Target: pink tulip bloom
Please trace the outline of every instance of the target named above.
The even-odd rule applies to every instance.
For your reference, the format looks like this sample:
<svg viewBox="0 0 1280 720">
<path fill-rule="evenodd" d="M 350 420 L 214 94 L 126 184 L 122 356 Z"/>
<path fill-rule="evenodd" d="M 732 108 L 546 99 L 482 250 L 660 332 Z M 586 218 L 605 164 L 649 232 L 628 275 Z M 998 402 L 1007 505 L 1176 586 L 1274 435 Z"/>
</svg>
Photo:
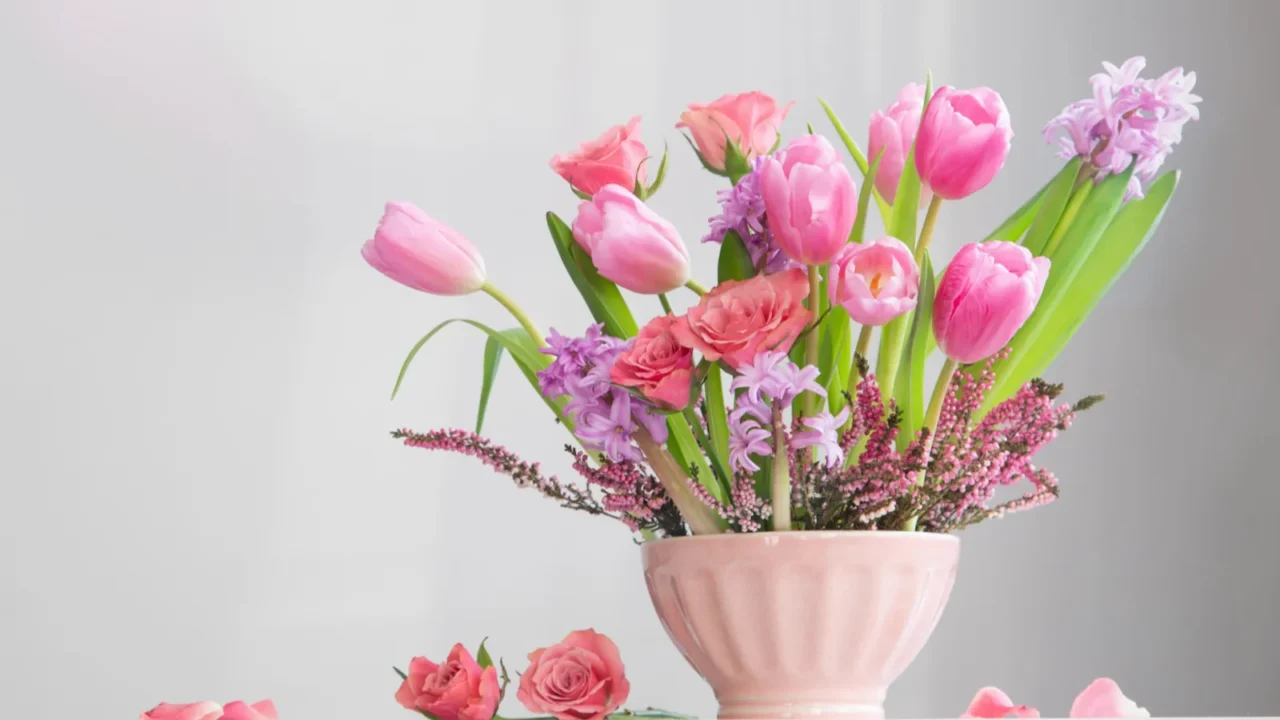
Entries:
<svg viewBox="0 0 1280 720">
<path fill-rule="evenodd" d="M 726 142 L 734 143 L 748 162 L 754 157 L 768 154 L 777 142 L 782 122 L 793 103 L 780 107 L 773 98 L 759 91 L 733 95 L 725 95 L 707 105 L 692 104 L 681 116 L 681 120 L 675 127 L 689 129 L 699 153 L 708 166 L 721 171 L 725 169 Z"/>
<path fill-rule="evenodd" d="M 1091 683 L 1074 701 L 1070 711 L 1069 718 L 1149 718 L 1150 713 L 1125 696 L 1115 681 L 1108 678 L 1100 678 Z"/>
<path fill-rule="evenodd" d="M 961 199 L 985 187 L 1002 167 L 1009 152 L 1013 133 L 1008 112 L 999 94 L 986 87 L 960 91 L 945 85 L 937 90 L 927 107 L 916 138 L 915 163 L 920 178 L 937 195 L 948 200 Z"/>
<path fill-rule="evenodd" d="M 933 312 L 933 329 L 940 348 L 948 357 L 962 363 L 973 363 L 995 354 L 1005 347 L 1036 307 L 1048 276 L 1051 261 L 1046 258 L 1033 256 L 1026 248 L 1010 242 L 995 241 L 964 245 L 947 267 L 938 285 Z"/>
<path fill-rule="evenodd" d="M 1014 705 L 1009 696 L 997 688 L 987 687 L 978 691 L 965 713 L 961 717 L 962 719 L 975 718 L 1004 718 L 1010 715 L 1019 718 L 1040 718 L 1039 712 L 1035 709 L 1024 705 Z"/>
<path fill-rule="evenodd" d="M 831 261 L 828 284 L 829 298 L 832 304 L 842 306 L 853 320 L 863 325 L 879 326 L 915 308 L 920 280 L 919 269 L 909 248 L 898 239 L 886 236 L 865 244 L 846 244 Z"/>
<path fill-rule="evenodd" d="M 411 203 L 389 202 L 373 238 L 367 241 L 362 248 L 362 255 L 369 264 L 388 277 L 411 288 L 438 295 L 464 295 L 480 289 L 486 281 L 485 263 L 476 248 L 460 233 L 431 217 Z"/>
<path fill-rule="evenodd" d="M 641 294 L 655 294 L 668 292 L 684 285 L 691 279 L 690 255 L 674 226 L 651 210 L 628 189 L 618 185 L 606 185 L 594 194 L 591 200 L 582 202 L 572 226 L 573 235 L 582 248 L 589 254 L 601 275 L 620 286 Z"/>
<path fill-rule="evenodd" d="M 896 101 L 883 111 L 877 111 L 872 115 L 869 126 L 868 159 L 873 160 L 883 152 L 875 179 L 875 187 L 887 202 L 893 203 L 906 158 L 915 140 L 924 104 L 924 85 L 909 82 L 900 92 Z M 927 185 L 922 188 L 921 205 L 928 203 L 932 194 Z"/>
<path fill-rule="evenodd" d="M 793 140 L 785 149 L 763 160 L 759 169 L 760 186 L 765 205 L 768 225 L 776 242 L 793 261 L 806 265 L 825 265 L 847 242 L 857 214 L 857 191 L 853 180 L 836 151 L 826 139 L 817 135 L 804 135 Z"/>
<path fill-rule="evenodd" d="M 554 156 L 550 162 L 551 168 L 574 188 L 587 195 L 592 195 L 605 185 L 615 184 L 632 189 L 637 182 L 643 184 L 645 179 L 643 163 L 647 156 L 647 150 L 639 137 L 641 118 L 637 116 L 632 118 L 627 124 L 611 127 L 595 140 L 582 144 L 576 152 Z"/>
<path fill-rule="evenodd" d="M 163 703 L 149 711 L 141 713 L 139 720 L 278 720 L 277 710 L 269 699 L 250 705 L 238 701 L 230 703 L 224 707 L 210 701 L 178 705 Z"/>
</svg>

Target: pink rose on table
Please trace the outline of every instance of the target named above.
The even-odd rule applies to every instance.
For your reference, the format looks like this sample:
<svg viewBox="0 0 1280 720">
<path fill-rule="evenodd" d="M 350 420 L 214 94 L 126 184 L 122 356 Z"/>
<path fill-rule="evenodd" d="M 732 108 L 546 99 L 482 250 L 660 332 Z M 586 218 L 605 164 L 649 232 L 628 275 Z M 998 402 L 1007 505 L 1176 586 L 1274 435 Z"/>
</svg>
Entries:
<svg viewBox="0 0 1280 720">
<path fill-rule="evenodd" d="M 151 710 L 140 715 L 140 720 L 278 720 L 277 710 L 269 699 L 251 705 L 238 701 L 229 703 L 225 708 L 217 703 L 209 701 L 186 704 L 174 704 L 162 703 Z"/>
<path fill-rule="evenodd" d="M 374 237 L 363 244 L 362 255 L 371 266 L 393 280 L 414 289 L 437 295 L 464 295 L 480 289 L 486 281 L 485 264 L 477 249 L 460 233 L 431 217 L 411 203 L 388 202 Z"/>
<path fill-rule="evenodd" d="M 863 325 L 881 326 L 916 306 L 920 278 L 919 269 L 909 248 L 898 239 L 886 236 L 865 244 L 846 244 L 831 262 L 828 287 L 830 301 L 843 307 L 853 320 Z"/>
<path fill-rule="evenodd" d="M 690 256 L 678 232 L 672 224 L 654 212 L 628 189 L 618 185 L 607 185 L 580 205 L 572 229 L 575 240 L 592 258 L 593 263 L 601 275 L 620 286 L 637 293 L 654 294 L 669 292 L 687 283 L 691 276 Z"/>
<path fill-rule="evenodd" d="M 618 356 L 611 370 L 611 380 L 618 385 L 637 388 L 646 398 L 665 410 L 681 410 L 688 406 L 693 366 L 692 351 L 678 343 L 670 328 L 677 321 L 673 315 L 657 317 L 642 328 L 630 347 Z"/>
<path fill-rule="evenodd" d="M 759 172 L 759 181 L 770 229 L 776 242 L 793 261 L 805 265 L 824 265 L 847 243 L 857 215 L 857 190 L 854 182 L 838 153 L 826 139 L 817 135 L 804 135 L 793 140 L 781 151 L 763 160 Z"/>
<path fill-rule="evenodd" d="M 989 88 L 982 87 L 970 90 L 958 90 L 945 85 L 937 90 L 927 107 L 916 138 L 915 163 L 922 182 L 928 184 L 935 195 L 948 200 L 961 199 L 985 187 L 1002 167 L 1009 152 L 1013 134 L 1008 111 L 999 94 Z"/>
<path fill-rule="evenodd" d="M 396 700 L 407 709 L 424 711 L 441 720 L 490 720 L 496 712 L 500 697 L 500 688 L 496 667 L 481 668 L 472 655 L 460 644 L 456 644 L 443 665 L 437 665 L 424 657 L 416 657 L 411 661 L 407 678 L 396 693 Z"/>
<path fill-rule="evenodd" d="M 924 103 L 924 85 L 909 82 L 900 92 L 896 101 L 883 111 L 877 111 L 872 115 L 869 126 L 868 159 L 872 160 L 882 153 L 875 180 L 875 187 L 887 202 L 893 203 L 907 155 L 915 141 Z M 927 204 L 932 195 L 926 185 L 921 192 L 921 205 Z"/>
<path fill-rule="evenodd" d="M 1017 718 L 1039 718 L 1040 714 L 1036 709 L 1023 705 L 1015 705 L 1008 695 L 997 688 L 987 687 L 978 691 L 967 710 L 961 717 L 962 719 L 975 718 L 1005 718 L 1011 715 Z"/>
<path fill-rule="evenodd" d="M 933 316 L 933 328 L 939 347 L 949 358 L 964 363 L 973 363 L 995 354 L 1005 347 L 1033 312 L 1040 298 L 1050 270 L 1050 261 L 1043 257 L 1034 257 L 1026 248 L 1011 242 L 993 241 L 964 245 L 946 268 L 937 288 Z"/>
<path fill-rule="evenodd" d="M 637 182 L 643 184 L 645 180 L 643 162 L 647 156 L 647 150 L 639 137 L 641 118 L 637 115 L 625 125 L 612 126 L 596 139 L 583 144 L 576 152 L 554 156 L 550 162 L 551 168 L 579 191 L 587 195 L 592 195 L 607 184 L 617 184 L 627 188 L 633 188 Z"/>
<path fill-rule="evenodd" d="M 766 350 L 788 351 L 812 316 L 802 303 L 810 290 L 805 270 L 794 268 L 784 272 L 737 281 L 725 281 L 703 296 L 700 302 L 672 325 L 671 331 L 681 345 L 698 351 L 709 361 L 721 360 L 730 367 L 736 369 L 751 363 L 759 351 Z"/>
<path fill-rule="evenodd" d="M 608 637 L 589 629 L 573 632 L 557 645 L 535 651 L 529 655 L 530 665 L 521 676 L 517 694 L 518 699 L 530 712 L 551 715 L 561 720 L 601 720 L 622 705 L 628 697 L 630 688 L 617 647 Z"/>
<path fill-rule="evenodd" d="M 1109 678 L 1099 678 L 1089 685 L 1074 701 L 1070 711 L 1069 718 L 1149 718 L 1150 713 L 1125 696 L 1116 682 Z"/>
<path fill-rule="evenodd" d="M 721 171 L 725 170 L 726 142 L 733 142 L 748 162 L 755 156 L 768 154 L 777 142 L 781 124 L 793 103 L 780 108 L 773 98 L 759 91 L 723 96 L 708 105 L 691 104 L 681 116 L 681 120 L 675 127 L 689 129 L 699 153 L 708 166 Z"/>
</svg>

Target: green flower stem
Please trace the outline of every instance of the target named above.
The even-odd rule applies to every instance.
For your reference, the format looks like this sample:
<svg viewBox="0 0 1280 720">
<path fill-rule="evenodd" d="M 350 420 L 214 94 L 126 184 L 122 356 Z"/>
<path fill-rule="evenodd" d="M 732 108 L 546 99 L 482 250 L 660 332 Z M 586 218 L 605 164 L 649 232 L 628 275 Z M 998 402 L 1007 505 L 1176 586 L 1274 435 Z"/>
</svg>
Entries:
<svg viewBox="0 0 1280 720">
<path fill-rule="evenodd" d="M 813 318 L 812 323 L 805 339 L 805 364 L 817 367 L 819 363 L 819 347 L 820 335 L 818 331 L 818 324 L 821 319 L 819 314 L 822 282 L 820 265 L 812 265 L 808 267 L 809 288 L 809 305 Z M 817 414 L 820 398 L 816 392 L 806 391 L 805 415 L 812 416 Z"/>
<path fill-rule="evenodd" d="M 771 498 L 773 531 L 791 531 L 791 488 L 787 439 L 782 407 L 775 403 L 772 412 L 772 424 L 774 444 Z"/>
<path fill-rule="evenodd" d="M 918 265 L 922 261 L 925 251 L 930 244 L 936 223 L 938 213 L 942 203 L 942 198 L 935 193 L 932 198 L 928 207 L 917 246 L 915 252 L 915 259 Z"/>
<path fill-rule="evenodd" d="M 486 282 L 480 289 L 500 303 L 518 320 L 538 348 L 546 346 L 545 338 L 529 316 L 508 296 L 492 285 Z"/>
<path fill-rule="evenodd" d="M 924 466 L 917 477 L 916 484 L 921 486 L 925 482 L 928 465 L 943 404 L 949 387 L 959 365 L 958 361 L 948 358 L 939 375 L 923 423 L 923 428 L 927 433 L 923 449 L 922 462 Z M 913 516 L 904 523 L 903 530 L 908 531 L 914 531 L 919 517 Z"/>
<path fill-rule="evenodd" d="M 658 296 L 660 302 L 666 314 L 673 314 L 672 307 L 665 293 L 659 293 Z"/>
<path fill-rule="evenodd" d="M 672 501 L 695 535 L 720 534 L 721 529 L 716 517 L 710 508 L 695 497 L 690 487 L 690 480 L 667 450 L 658 445 L 644 427 L 637 425 L 634 437 L 649 465 Z"/>
<path fill-rule="evenodd" d="M 1087 198 L 1095 186 L 1090 182 L 1085 182 L 1078 187 L 1071 196 L 1057 225 L 1046 242 L 1042 255 L 1051 258 Z"/>
<path fill-rule="evenodd" d="M 709 291 L 695 280 L 689 280 L 684 286 L 699 296 L 704 295 Z"/>
</svg>

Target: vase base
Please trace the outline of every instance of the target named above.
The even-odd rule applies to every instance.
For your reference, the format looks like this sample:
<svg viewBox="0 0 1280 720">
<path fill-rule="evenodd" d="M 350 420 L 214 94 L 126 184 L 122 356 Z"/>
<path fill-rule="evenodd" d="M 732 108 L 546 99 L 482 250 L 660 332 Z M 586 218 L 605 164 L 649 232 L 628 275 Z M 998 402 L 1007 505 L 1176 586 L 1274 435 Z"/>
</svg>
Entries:
<svg viewBox="0 0 1280 720">
<path fill-rule="evenodd" d="M 885 716 L 883 705 L 859 703 L 819 703 L 799 701 L 795 702 L 741 703 L 722 704 L 717 715 L 718 720 L 884 720 Z"/>
</svg>

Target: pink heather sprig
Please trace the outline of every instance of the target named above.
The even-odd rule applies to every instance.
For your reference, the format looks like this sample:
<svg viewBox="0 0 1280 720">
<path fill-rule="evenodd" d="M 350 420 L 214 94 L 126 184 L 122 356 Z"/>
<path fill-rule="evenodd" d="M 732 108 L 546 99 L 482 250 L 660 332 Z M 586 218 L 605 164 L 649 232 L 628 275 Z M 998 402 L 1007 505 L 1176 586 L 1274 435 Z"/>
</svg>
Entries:
<svg viewBox="0 0 1280 720">
<path fill-rule="evenodd" d="M 1198 119 L 1200 97 L 1192 93 L 1196 80 L 1195 72 L 1185 73 L 1179 66 L 1154 79 L 1138 77 L 1146 64 L 1145 58 L 1136 55 L 1117 67 L 1108 62 L 1103 63 L 1105 72 L 1092 75 L 1093 97 L 1072 103 L 1046 125 L 1043 132 L 1047 142 L 1057 141 L 1065 158 L 1086 157 L 1096 169 L 1098 177 L 1125 171 L 1136 159 L 1135 172 L 1129 183 L 1126 198 L 1143 197 L 1142 183 L 1153 178 L 1175 146 L 1181 141 L 1183 128 L 1187 122 Z"/>
<path fill-rule="evenodd" d="M 670 502 L 657 479 L 632 462 L 611 462 L 603 459 L 598 466 L 592 466 L 588 455 L 570 446 L 566 446 L 566 450 L 573 458 L 573 468 L 592 485 L 601 488 L 603 492 L 602 506 L 606 511 L 618 513 L 621 520 L 634 531 L 653 524 L 656 517 Z"/>
<path fill-rule="evenodd" d="M 696 478 L 696 469 L 689 481 L 690 488 L 695 498 L 709 507 L 728 523 L 732 529 L 738 532 L 754 532 L 760 530 L 762 526 L 772 515 L 772 506 L 756 493 L 753 478 L 748 474 L 740 474 L 735 477 L 730 496 L 730 503 L 723 503 L 715 498 Z"/>
</svg>

